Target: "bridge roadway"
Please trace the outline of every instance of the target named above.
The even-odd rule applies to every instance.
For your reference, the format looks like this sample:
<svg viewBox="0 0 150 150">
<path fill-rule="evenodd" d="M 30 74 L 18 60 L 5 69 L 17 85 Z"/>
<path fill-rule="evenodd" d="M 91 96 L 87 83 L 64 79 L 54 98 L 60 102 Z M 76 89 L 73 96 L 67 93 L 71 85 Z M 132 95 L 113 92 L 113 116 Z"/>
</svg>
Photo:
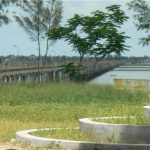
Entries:
<svg viewBox="0 0 150 150">
<path fill-rule="evenodd" d="M 38 72 L 38 67 L 34 66 L 28 66 L 26 67 L 16 67 L 0 68 L 0 82 L 3 83 L 13 83 L 20 82 L 18 83 L 25 82 L 39 82 L 37 81 L 44 82 L 52 81 L 65 80 L 69 80 L 69 75 L 67 74 L 57 66 L 45 66 L 44 68 L 40 68 L 40 75 Z M 81 71 L 80 69 L 80 74 L 82 75 L 84 80 L 88 80 L 94 77 L 112 69 L 113 69 L 123 63 L 119 61 L 102 61 L 94 65 L 85 65 L 85 66 Z"/>
<path fill-rule="evenodd" d="M 20 82 L 18 83 L 22 82 L 37 81 L 38 83 L 39 79 L 41 81 L 47 82 L 45 81 L 52 80 L 56 80 L 56 77 L 60 79 L 61 81 L 61 74 L 62 72 L 60 71 L 60 67 L 55 67 L 57 66 L 51 67 L 53 66 L 47 66 L 43 68 L 42 67 L 38 69 L 38 67 L 34 66 L 29 67 L 29 66 L 27 67 L 21 67 L 23 68 L 18 67 L 0 68 L 0 82 L 8 83 L 8 82 L 12 83 L 10 82 Z M 40 76 L 39 77 L 38 72 L 40 72 Z M 65 77 L 64 75 L 63 77 Z"/>
<path fill-rule="evenodd" d="M 7 75 L 23 74 L 26 74 L 38 72 L 38 68 L 39 67 L 34 67 L 36 66 L 32 67 L 21 67 L 23 68 L 18 67 L 14 68 L 16 67 L 8 68 L 0 68 L 0 76 Z M 43 68 L 41 68 L 43 67 L 39 68 L 40 72 L 41 70 L 45 72 L 48 71 L 57 71 L 61 68 L 56 66 L 55 67 L 49 66 Z"/>
</svg>

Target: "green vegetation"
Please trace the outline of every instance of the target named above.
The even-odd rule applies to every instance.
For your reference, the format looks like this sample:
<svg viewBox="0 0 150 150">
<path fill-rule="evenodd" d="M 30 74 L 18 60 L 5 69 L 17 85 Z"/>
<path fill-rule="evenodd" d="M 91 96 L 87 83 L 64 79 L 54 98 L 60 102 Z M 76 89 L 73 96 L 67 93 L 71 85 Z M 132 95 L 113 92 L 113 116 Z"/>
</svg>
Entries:
<svg viewBox="0 0 150 150">
<path fill-rule="evenodd" d="M 81 72 L 83 67 L 83 61 L 85 56 L 92 56 L 96 59 L 94 65 L 99 61 L 106 57 L 108 55 L 112 53 L 114 53 L 120 56 L 122 52 L 127 51 L 129 47 L 125 45 L 125 41 L 130 37 L 128 37 L 124 35 L 125 33 L 120 31 L 121 26 L 126 22 L 128 18 L 125 14 L 125 12 L 120 9 L 120 5 L 113 5 L 106 7 L 105 11 L 95 10 L 97 11 L 92 12 L 90 16 L 85 16 L 76 14 L 71 18 L 67 20 L 67 24 L 66 25 L 51 29 L 49 29 L 47 35 L 49 40 L 57 42 L 55 41 L 62 39 L 68 42 L 68 44 L 72 46 L 73 50 L 79 54 L 79 62 L 74 64 L 73 62 L 66 64 L 62 66 L 62 69 L 69 74 L 70 79 L 74 81 L 78 81 L 82 80 L 83 77 Z"/>
<path fill-rule="evenodd" d="M 67 83 L 61 82 L 63 83 L 56 83 L 38 84 L 34 83 L 20 84 L 1 84 L 0 93 L 0 142 L 8 141 L 14 136 L 16 131 L 33 128 L 56 127 L 69 127 L 73 128 L 78 126 L 78 119 L 86 117 L 110 116 L 116 116 L 143 115 L 143 105 L 148 105 L 150 102 L 150 98 L 148 97 L 148 93 L 144 92 L 136 91 L 117 90 L 110 86 L 106 86 L 83 84 Z"/>
<path fill-rule="evenodd" d="M 140 114 L 139 116 L 131 117 L 130 116 L 123 118 L 116 118 L 102 119 L 104 118 L 93 119 L 93 121 L 107 123 L 120 124 L 124 124 L 139 125 L 146 125 L 144 122 L 143 118 Z"/>
<path fill-rule="evenodd" d="M 149 35 L 150 27 L 150 23 L 148 18 L 150 17 L 150 3 L 148 1 L 144 0 L 132 0 L 132 1 L 128 3 L 129 9 L 131 9 L 135 12 L 133 16 L 135 19 L 135 26 L 137 29 L 138 30 L 145 31 L 146 35 L 145 33 L 145 36 L 139 39 L 140 41 L 139 43 L 143 45 L 143 46 L 147 46 L 150 45 L 150 33 Z"/>
<path fill-rule="evenodd" d="M 48 32 L 48 36 L 50 40 L 55 41 L 61 39 L 65 40 L 66 41 L 73 47 L 73 51 L 77 52 L 78 53 L 80 58 L 79 63 L 79 67 L 82 63 L 82 59 L 83 61 L 84 56 L 88 55 L 93 56 L 96 58 L 103 58 L 109 54 L 113 53 L 118 54 L 127 50 L 128 46 L 125 45 L 125 42 L 128 37 L 124 35 L 124 32 L 120 32 L 120 30 L 119 30 L 124 23 L 128 18 L 125 14 L 125 12 L 121 10 L 119 5 L 112 5 L 107 7 L 106 8 L 106 12 L 104 11 L 97 10 L 93 12 L 92 12 L 90 16 L 86 16 L 75 14 L 73 18 L 68 19 L 66 25 L 51 29 Z"/>
<path fill-rule="evenodd" d="M 40 130 L 36 132 L 34 132 L 31 134 L 40 137 L 42 137 L 58 139 L 70 140 L 81 141 L 85 141 L 96 142 L 100 143 L 102 140 L 102 138 L 100 137 L 96 137 L 89 133 L 84 132 L 80 132 L 80 130 L 78 129 L 68 128 L 70 129 L 64 128 L 62 129 L 46 130 Z M 108 119 L 100 118 L 94 118 L 91 120 L 98 122 L 108 123 L 117 124 L 122 124 L 139 125 L 148 125 L 150 124 L 145 124 L 142 116 L 140 114 L 139 116 L 133 117 L 129 116 L 127 117 L 125 116 L 121 118 L 106 118 Z"/>
<path fill-rule="evenodd" d="M 100 139 L 97 138 L 92 136 L 93 135 L 91 135 L 87 133 L 83 133 L 79 131 L 81 130 L 77 129 L 67 129 L 63 128 L 65 129 L 48 130 L 43 130 L 45 131 L 40 130 L 36 132 L 33 132 L 32 135 L 43 137 L 58 139 L 72 140 L 79 141 L 89 141 L 96 142 L 100 142 Z"/>
<path fill-rule="evenodd" d="M 38 52 L 38 68 L 40 67 L 41 55 L 41 44 L 42 40 L 45 40 L 46 45 L 45 60 L 44 60 L 45 62 L 47 58 L 47 54 L 49 50 L 49 48 L 52 43 L 44 36 L 47 31 L 53 28 L 54 28 L 58 27 L 62 17 L 62 1 L 60 0 L 45 0 L 47 1 L 39 0 L 31 0 L 33 1 L 26 0 L 21 1 L 23 2 L 19 2 L 17 3 L 19 7 L 22 11 L 22 14 L 20 14 L 20 13 L 15 16 L 15 19 L 19 26 L 23 28 L 29 36 L 32 41 L 36 41 L 37 42 Z"/>
</svg>

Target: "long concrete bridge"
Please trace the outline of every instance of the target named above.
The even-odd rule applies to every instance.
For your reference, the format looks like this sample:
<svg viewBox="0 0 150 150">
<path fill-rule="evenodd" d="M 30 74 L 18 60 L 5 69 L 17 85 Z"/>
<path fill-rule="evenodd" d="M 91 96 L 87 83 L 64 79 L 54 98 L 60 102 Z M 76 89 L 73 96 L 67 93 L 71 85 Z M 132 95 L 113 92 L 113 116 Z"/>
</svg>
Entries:
<svg viewBox="0 0 150 150">
<path fill-rule="evenodd" d="M 40 75 L 39 72 L 38 67 L 25 67 L 19 68 L 21 67 L 13 68 L 0 68 L 0 82 L 3 83 L 13 83 L 32 82 L 43 82 L 54 81 L 69 80 L 69 75 L 64 72 L 61 68 L 56 66 L 55 67 L 49 66 L 47 66 L 43 68 L 40 68 Z M 94 65 L 85 65 L 84 67 L 80 72 L 83 78 L 83 80 L 88 80 L 97 76 L 105 72 L 115 68 L 122 64 L 122 62 L 118 61 L 102 61 Z"/>
</svg>

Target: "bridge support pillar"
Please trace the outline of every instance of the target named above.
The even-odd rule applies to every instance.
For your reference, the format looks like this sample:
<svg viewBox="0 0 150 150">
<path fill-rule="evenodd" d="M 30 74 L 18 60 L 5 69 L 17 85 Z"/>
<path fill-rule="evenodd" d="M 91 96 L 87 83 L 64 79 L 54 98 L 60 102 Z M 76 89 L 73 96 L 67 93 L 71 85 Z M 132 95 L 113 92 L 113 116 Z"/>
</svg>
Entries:
<svg viewBox="0 0 150 150">
<path fill-rule="evenodd" d="M 59 71 L 58 73 L 58 77 L 60 81 L 63 79 L 62 76 L 62 71 Z"/>
<path fill-rule="evenodd" d="M 56 81 L 56 73 L 57 72 L 53 71 L 53 81 Z"/>
<path fill-rule="evenodd" d="M 9 83 L 13 82 L 12 81 L 12 76 L 9 76 Z"/>
<path fill-rule="evenodd" d="M 18 75 L 18 82 L 21 83 L 21 75 Z"/>
</svg>

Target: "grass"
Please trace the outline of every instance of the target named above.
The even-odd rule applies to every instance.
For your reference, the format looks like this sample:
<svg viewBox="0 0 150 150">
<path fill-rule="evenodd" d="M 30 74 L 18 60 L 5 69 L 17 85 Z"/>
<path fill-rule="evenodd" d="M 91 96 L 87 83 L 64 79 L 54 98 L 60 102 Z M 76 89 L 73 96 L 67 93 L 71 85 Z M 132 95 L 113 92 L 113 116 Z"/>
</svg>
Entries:
<svg viewBox="0 0 150 150">
<path fill-rule="evenodd" d="M 93 119 L 93 121 L 107 123 L 118 124 L 122 124 L 137 125 L 148 125 L 150 124 L 145 124 L 143 117 L 144 116 L 137 116 L 133 117 L 127 116 L 129 117 L 121 118 L 110 118 L 106 119 L 100 118 Z"/>
<path fill-rule="evenodd" d="M 110 86 L 91 85 L 85 84 L 65 83 L 61 83 L 56 83 L 38 84 L 34 83 L 20 84 L 1 84 L 0 87 L 0 142 L 8 141 L 14 136 L 16 131 L 33 128 L 58 127 L 69 127 L 73 128 L 78 126 L 78 119 L 86 117 L 111 116 L 116 116 L 143 115 L 143 106 L 150 104 L 150 99 L 147 92 L 139 91 L 135 91 L 117 90 Z"/>
<path fill-rule="evenodd" d="M 83 141 L 99 142 L 100 142 L 100 139 L 97 138 L 89 134 L 84 132 L 85 133 L 80 132 L 80 130 L 79 129 L 75 129 L 71 128 L 69 129 L 65 128 L 67 129 L 63 128 L 65 129 L 48 130 L 40 130 L 36 132 L 33 132 L 32 135 L 43 137 L 49 138 L 60 139 L 68 140 Z"/>
</svg>

